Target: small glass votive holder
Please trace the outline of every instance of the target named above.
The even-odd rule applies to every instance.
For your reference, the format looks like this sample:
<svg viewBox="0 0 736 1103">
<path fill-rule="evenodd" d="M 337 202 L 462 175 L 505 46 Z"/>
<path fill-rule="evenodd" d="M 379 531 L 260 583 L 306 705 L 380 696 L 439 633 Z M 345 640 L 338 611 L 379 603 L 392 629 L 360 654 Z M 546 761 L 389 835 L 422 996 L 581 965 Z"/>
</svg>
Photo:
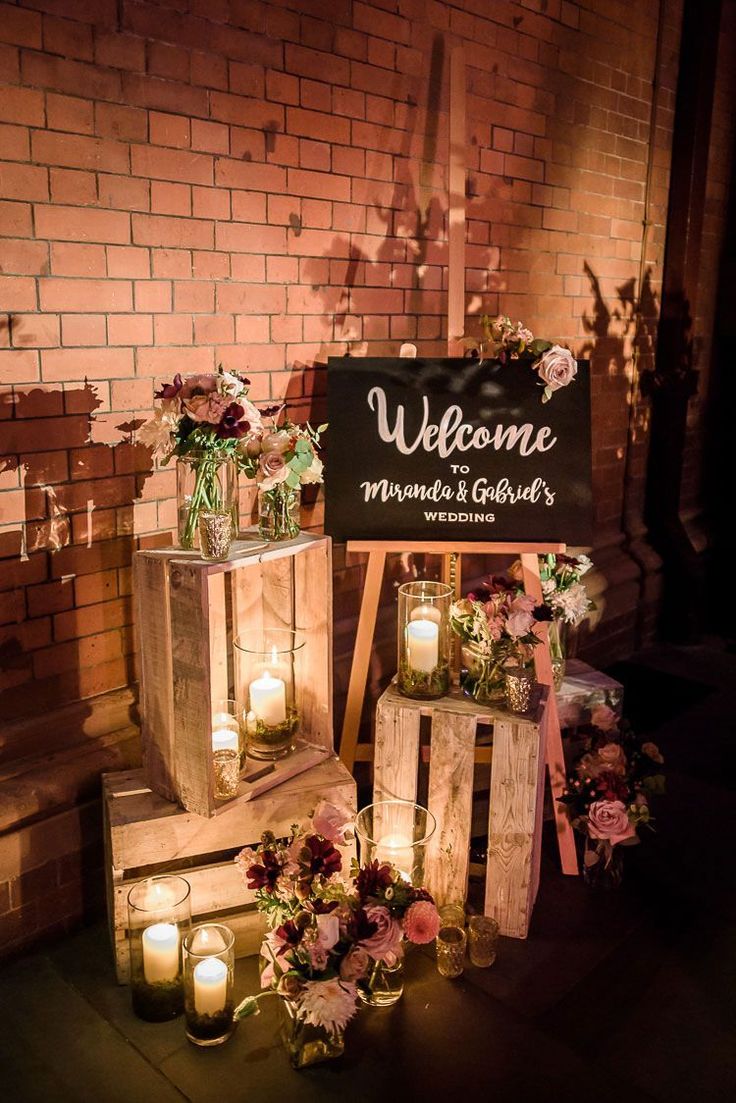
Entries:
<svg viewBox="0 0 736 1103">
<path fill-rule="evenodd" d="M 150 1022 L 158 1022 L 176 1018 L 184 1009 L 184 996 L 182 978 L 182 941 L 191 925 L 190 884 L 185 878 L 173 875 L 146 878 L 133 885 L 128 894 L 128 931 L 130 954 L 130 975 L 132 1006 L 137 1017 Z"/>
<path fill-rule="evenodd" d="M 495 962 L 497 954 L 497 942 L 499 930 L 499 926 L 496 920 L 488 916 L 472 916 L 469 922 L 468 935 L 468 943 L 470 960 L 473 965 L 482 968 L 487 968 Z"/>
<path fill-rule="evenodd" d="M 361 866 L 378 860 L 379 864 L 389 864 L 396 868 L 404 880 L 416 887 L 423 886 L 427 848 L 436 828 L 436 819 L 430 811 L 422 806 L 409 801 L 389 800 L 374 803 L 362 809 L 355 818 L 355 832 L 359 847 L 359 855 Z"/>
<path fill-rule="evenodd" d="M 460 901 L 455 901 L 444 904 L 438 908 L 441 924 L 444 927 L 457 927 L 461 929 L 465 928 L 466 916 L 464 903 Z"/>
<path fill-rule="evenodd" d="M 213 752 L 214 774 L 214 794 L 216 799 L 223 800 L 232 799 L 238 795 L 240 780 L 240 757 L 238 752 L 232 749 L 221 749 Z"/>
<path fill-rule="evenodd" d="M 233 515 L 232 510 L 202 510 L 199 515 L 200 553 L 203 559 L 213 561 L 224 561 L 229 556 L 233 535 Z"/>
<path fill-rule="evenodd" d="M 187 1037 L 194 1045 L 213 1046 L 221 1044 L 229 1038 L 234 1028 L 234 1009 L 233 988 L 235 951 L 235 936 L 231 929 L 221 923 L 203 923 L 192 928 L 183 943 L 184 963 L 184 1006 Z"/>
<path fill-rule="evenodd" d="M 454 925 L 441 927 L 436 938 L 436 956 L 438 973 L 447 978 L 454 978 L 462 975 L 464 968 L 464 961 L 467 937 L 465 929 Z"/>
<path fill-rule="evenodd" d="M 416 699 L 437 699 L 449 693 L 452 632 L 448 613 L 455 591 L 447 584 L 431 581 L 418 581 L 400 585 L 398 595 L 398 663 L 397 686 L 402 695 Z"/>
<path fill-rule="evenodd" d="M 520 714 L 528 711 L 531 705 L 532 695 L 535 682 L 532 673 L 523 667 L 509 667 L 504 670 L 505 680 L 505 696 L 508 709 L 512 712 Z"/>
<path fill-rule="evenodd" d="M 241 719 L 242 709 L 234 699 L 222 699 L 215 701 L 212 716 L 212 745 L 213 755 L 219 751 L 232 750 L 238 754 L 240 770 L 245 766 L 245 741 L 244 726 Z"/>
</svg>

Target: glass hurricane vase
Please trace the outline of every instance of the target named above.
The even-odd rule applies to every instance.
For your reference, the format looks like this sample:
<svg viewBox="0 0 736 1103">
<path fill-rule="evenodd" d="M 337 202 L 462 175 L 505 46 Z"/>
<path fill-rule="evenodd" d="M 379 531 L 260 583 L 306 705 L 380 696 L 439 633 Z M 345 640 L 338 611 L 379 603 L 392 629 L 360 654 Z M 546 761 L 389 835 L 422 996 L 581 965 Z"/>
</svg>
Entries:
<svg viewBox="0 0 736 1103">
<path fill-rule="evenodd" d="M 449 612 L 453 591 L 450 585 L 427 580 L 402 584 L 398 591 L 398 688 L 402 695 L 417 699 L 436 699 L 448 694 L 450 685 L 451 632 Z"/>
<path fill-rule="evenodd" d="M 296 1003 L 288 998 L 279 998 L 281 1023 L 281 1037 L 293 1068 L 300 1069 L 341 1056 L 344 1051 L 344 1035 L 342 1031 L 330 1031 L 325 1028 L 306 1022 Z"/>
<path fill-rule="evenodd" d="M 271 542 L 275 542 L 294 539 L 300 532 L 301 487 L 292 488 L 281 482 L 269 490 L 258 488 L 258 523 L 259 533 L 262 538 Z"/>
<path fill-rule="evenodd" d="M 232 513 L 232 537 L 238 534 L 238 470 L 236 462 L 231 455 L 213 449 L 191 451 L 177 458 L 177 506 L 178 538 L 180 546 L 185 549 L 198 549 L 200 545 L 200 517 L 202 513 Z"/>
<path fill-rule="evenodd" d="M 620 887 L 623 877 L 623 853 L 621 845 L 615 845 L 608 850 L 602 848 L 593 840 L 586 837 L 583 864 L 583 880 L 587 887 L 596 892 L 608 892 Z"/>
<path fill-rule="evenodd" d="M 461 650 L 463 672 L 461 676 L 461 682 L 464 693 L 472 697 L 480 704 L 496 704 L 504 701 L 506 686 L 505 666 L 510 661 L 506 648 L 487 654 L 477 644 L 471 641 L 463 644 Z"/>
</svg>

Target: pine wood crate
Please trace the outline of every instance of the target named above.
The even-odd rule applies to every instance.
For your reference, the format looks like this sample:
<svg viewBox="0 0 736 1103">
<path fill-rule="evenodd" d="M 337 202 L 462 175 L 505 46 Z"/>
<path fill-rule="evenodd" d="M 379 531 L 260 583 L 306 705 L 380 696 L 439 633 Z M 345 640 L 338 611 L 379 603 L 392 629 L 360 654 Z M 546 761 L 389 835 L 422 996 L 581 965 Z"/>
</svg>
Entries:
<svg viewBox="0 0 736 1103">
<path fill-rule="evenodd" d="M 428 703 L 403 697 L 393 682 L 377 703 L 374 770 L 374 800 L 400 799 L 415 801 L 417 796 L 421 716 L 431 717 L 428 806 L 438 823 L 428 850 L 426 884 L 440 905 L 466 897 L 472 812 L 474 769 L 478 724 L 493 726 L 485 912 L 498 920 L 502 934 L 526 938 L 539 881 L 548 689 L 540 686 L 534 708 L 524 715 L 482 707 L 454 688 L 449 696 Z"/>
<path fill-rule="evenodd" d="M 251 800 L 235 799 L 215 818 L 204 818 L 178 808 L 147 788 L 142 770 L 103 774 L 103 805 L 109 923 L 118 981 L 126 984 L 129 978 L 129 952 L 127 936 L 127 898 L 130 888 L 144 877 L 166 873 L 179 873 L 191 883 L 192 922 L 218 918 L 232 928 L 236 937 L 236 956 L 258 953 L 264 931 L 263 918 L 254 908 L 254 893 L 246 888 L 233 858 L 243 846 L 257 844 L 264 830 L 272 830 L 279 837 L 289 835 L 291 826 L 307 822 L 320 799 L 337 801 L 356 811 L 356 784 L 340 760 L 331 755 L 323 763 Z M 348 869 L 356 848 L 353 843 L 342 847 L 344 868 Z"/>
<path fill-rule="evenodd" d="M 312 744 L 333 752 L 332 689 L 332 578 L 330 537 L 301 533 L 295 540 L 265 547 L 236 541 L 229 559 L 221 564 L 204 561 L 196 554 L 173 548 L 141 551 L 134 556 L 135 586 L 141 657 L 141 706 L 144 769 L 149 787 L 192 812 L 211 817 L 228 804 L 215 800 L 211 740 L 211 719 L 217 700 L 242 697 L 233 638 L 246 630 L 283 627 L 305 629 L 306 646 L 296 654 L 295 671 L 301 736 Z"/>
</svg>

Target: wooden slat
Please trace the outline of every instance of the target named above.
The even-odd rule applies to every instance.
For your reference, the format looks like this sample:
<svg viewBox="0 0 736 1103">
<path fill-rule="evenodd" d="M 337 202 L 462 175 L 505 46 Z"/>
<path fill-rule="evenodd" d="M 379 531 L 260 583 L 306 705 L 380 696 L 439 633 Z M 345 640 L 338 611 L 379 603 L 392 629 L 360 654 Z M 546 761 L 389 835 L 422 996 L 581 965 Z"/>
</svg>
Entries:
<svg viewBox="0 0 736 1103">
<path fill-rule="evenodd" d="M 446 712 L 437 712 L 432 719 L 428 806 L 437 819 L 436 831 L 429 844 L 427 878 L 429 890 L 439 905 L 465 900 L 466 895 L 472 810 L 476 721 L 471 715 L 460 716 Z"/>
<path fill-rule="evenodd" d="M 387 554 L 395 552 L 443 555 L 453 552 L 477 555 L 525 554 L 534 552 L 540 554 L 565 552 L 567 544 L 557 542 L 504 542 L 494 543 L 463 541 L 458 542 L 412 541 L 398 543 L 394 540 L 348 540 L 346 546 L 347 553 L 380 553 Z"/>
<path fill-rule="evenodd" d="M 231 573 L 231 591 L 232 629 L 233 640 L 242 634 L 249 632 L 260 634 L 263 629 L 263 603 L 262 599 L 263 567 L 260 559 L 253 559 L 248 565 Z M 245 707 L 247 691 L 244 660 L 238 648 L 233 645 L 233 691 L 235 699 L 241 707 Z"/>
<path fill-rule="evenodd" d="M 171 635 L 168 575 L 168 561 L 137 554 L 133 559 L 134 588 L 141 645 L 140 703 L 143 763 L 148 777 L 157 790 L 171 800 L 176 799 L 177 784 L 173 771 L 175 760 L 175 737 Z"/>
<path fill-rule="evenodd" d="M 539 725 L 524 720 L 497 720 L 494 729 L 494 750 L 491 773 L 488 848 L 485 912 L 497 919 L 502 934 L 523 938 L 527 936 L 535 892 L 535 847 L 538 843 L 541 814 L 541 773 L 543 778 L 544 760 L 541 750 Z"/>
<path fill-rule="evenodd" d="M 302 733 L 310 742 L 333 750 L 333 687 L 332 628 L 333 600 L 331 543 L 326 543 L 308 556 L 298 556 L 293 560 L 294 616 L 296 625 L 305 631 L 306 644 L 297 654 L 295 665 L 298 704 L 302 721 Z"/>
<path fill-rule="evenodd" d="M 398 706 L 384 694 L 378 702 L 376 716 L 374 795 L 374 801 L 397 800 L 416 801 L 417 790 L 420 725 L 420 711 L 404 698 L 407 707 Z"/>
<path fill-rule="evenodd" d="M 364 699 L 385 565 L 386 551 L 371 544 L 365 549 L 370 552 L 358 623 L 340 745 L 340 756 L 347 767 L 352 771 Z M 357 550 L 348 542 L 348 551 Z"/>
<path fill-rule="evenodd" d="M 211 574 L 205 578 L 205 601 L 207 605 L 209 665 L 210 673 L 210 691 L 211 695 L 209 732 L 211 737 L 211 718 L 218 701 L 229 698 L 227 627 L 227 621 L 225 599 L 225 574 Z"/>
</svg>

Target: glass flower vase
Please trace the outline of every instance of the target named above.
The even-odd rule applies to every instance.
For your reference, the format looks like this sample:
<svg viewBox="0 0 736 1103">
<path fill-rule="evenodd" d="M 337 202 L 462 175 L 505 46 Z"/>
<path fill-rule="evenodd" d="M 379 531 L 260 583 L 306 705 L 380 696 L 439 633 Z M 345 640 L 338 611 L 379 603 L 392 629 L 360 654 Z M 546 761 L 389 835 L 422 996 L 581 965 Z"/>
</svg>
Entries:
<svg viewBox="0 0 736 1103">
<path fill-rule="evenodd" d="M 449 612 L 454 590 L 448 585 L 432 581 L 404 583 L 399 589 L 398 600 L 398 670 L 397 683 L 400 694 L 415 699 L 434 699 L 447 695 L 450 687 L 450 667 L 452 640 Z"/>
<path fill-rule="evenodd" d="M 377 962 L 373 964 L 366 977 L 356 983 L 360 1000 L 367 1005 L 377 1007 L 386 1007 L 394 1004 L 402 997 L 404 985 L 404 965 L 403 952 L 395 963 Z"/>
<path fill-rule="evenodd" d="M 623 877 L 623 855 L 621 846 L 615 845 L 607 850 L 601 847 L 593 840 L 586 838 L 583 862 L 583 881 L 588 888 L 596 892 L 606 892 L 614 890 L 620 887 Z"/>
<path fill-rule="evenodd" d="M 280 483 L 268 490 L 258 488 L 258 522 L 259 534 L 263 539 L 274 542 L 294 539 L 300 532 L 301 487 L 291 488 L 284 483 Z"/>
<path fill-rule="evenodd" d="M 218 513 L 229 512 L 232 516 L 232 536 L 236 536 L 238 532 L 238 468 L 235 460 L 228 454 L 213 449 L 209 450 L 193 450 L 177 458 L 177 516 L 179 545 L 185 549 L 198 549 L 200 545 L 200 515 L 204 512 Z"/>
<path fill-rule="evenodd" d="M 505 651 L 497 653 L 485 654 L 477 644 L 471 641 L 462 645 L 461 652 L 463 671 L 461 683 L 465 695 L 472 696 L 479 704 L 489 705 L 502 703 L 505 699 L 506 685 L 505 666 L 510 658 Z"/>
<path fill-rule="evenodd" d="M 293 1069 L 300 1069 L 341 1056 L 344 1051 L 344 1035 L 342 1031 L 330 1031 L 323 1027 L 316 1026 L 306 1021 L 293 1000 L 283 997 L 279 999 L 281 1023 L 281 1037 Z"/>
<path fill-rule="evenodd" d="M 556 691 L 560 690 L 565 676 L 567 643 L 567 624 L 559 619 L 554 619 L 549 624 L 549 643 L 554 687 Z"/>
</svg>

